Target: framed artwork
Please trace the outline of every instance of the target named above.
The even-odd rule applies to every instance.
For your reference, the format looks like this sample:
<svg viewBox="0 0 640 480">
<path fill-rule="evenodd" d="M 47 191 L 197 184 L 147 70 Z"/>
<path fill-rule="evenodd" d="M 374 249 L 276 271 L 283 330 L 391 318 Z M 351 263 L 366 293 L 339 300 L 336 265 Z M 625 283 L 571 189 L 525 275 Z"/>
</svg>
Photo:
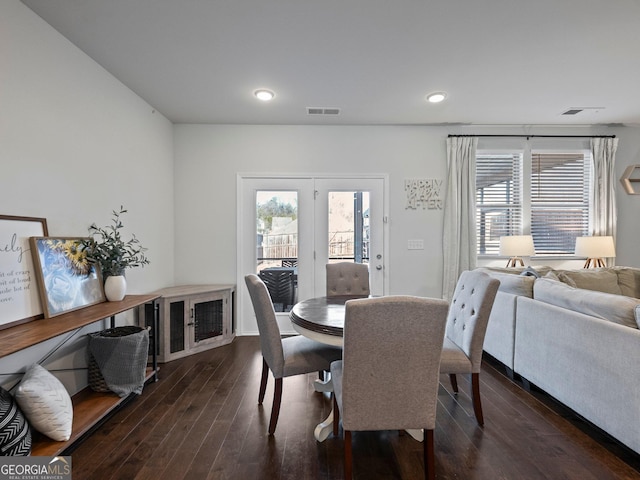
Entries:
<svg viewBox="0 0 640 480">
<path fill-rule="evenodd" d="M 30 243 L 31 251 L 45 317 L 49 318 L 70 311 L 78 309 L 105 301 L 101 272 L 96 266 L 88 261 L 82 243 L 85 238 L 30 237 Z"/>
<path fill-rule="evenodd" d="M 46 219 L 32 217 L 0 215 L 0 330 L 19 324 L 42 318 L 43 310 L 35 278 L 34 267 L 30 250 L 29 238 L 33 236 L 44 236 L 48 235 Z"/>
</svg>

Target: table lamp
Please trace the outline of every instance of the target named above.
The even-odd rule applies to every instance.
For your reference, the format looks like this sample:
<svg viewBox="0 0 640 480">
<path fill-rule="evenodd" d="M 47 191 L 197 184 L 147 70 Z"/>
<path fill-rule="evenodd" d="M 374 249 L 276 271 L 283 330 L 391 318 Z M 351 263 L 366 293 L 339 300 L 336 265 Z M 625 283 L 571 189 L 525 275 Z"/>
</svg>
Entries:
<svg viewBox="0 0 640 480">
<path fill-rule="evenodd" d="M 522 256 L 530 256 L 534 254 L 535 250 L 532 235 L 513 235 L 511 236 L 504 236 L 500 237 L 500 246 L 499 253 L 503 256 L 509 256 L 510 258 L 506 266 L 509 267 L 516 267 L 518 262 L 522 266 L 524 266 Z"/>
<path fill-rule="evenodd" d="M 584 236 L 582 237 L 576 237 L 575 252 L 575 256 L 587 257 L 584 268 L 595 267 L 606 267 L 603 258 L 615 257 L 615 248 L 613 238 L 612 236 Z"/>
</svg>

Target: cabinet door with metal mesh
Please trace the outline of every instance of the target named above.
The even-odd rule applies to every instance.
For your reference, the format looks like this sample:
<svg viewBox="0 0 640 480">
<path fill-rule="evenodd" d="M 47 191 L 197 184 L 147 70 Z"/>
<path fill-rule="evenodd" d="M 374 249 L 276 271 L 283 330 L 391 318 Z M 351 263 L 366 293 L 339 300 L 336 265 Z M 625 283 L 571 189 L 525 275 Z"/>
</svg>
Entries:
<svg viewBox="0 0 640 480">
<path fill-rule="evenodd" d="M 185 301 L 178 301 L 174 302 L 171 302 L 169 307 L 170 313 L 170 340 L 169 338 L 170 353 L 174 353 L 184 351 L 186 347 L 185 342 Z"/>
<path fill-rule="evenodd" d="M 194 342 L 197 343 L 203 340 L 223 335 L 223 325 L 224 321 L 223 308 L 224 304 L 223 299 L 195 303 L 193 307 L 194 335 Z"/>
</svg>

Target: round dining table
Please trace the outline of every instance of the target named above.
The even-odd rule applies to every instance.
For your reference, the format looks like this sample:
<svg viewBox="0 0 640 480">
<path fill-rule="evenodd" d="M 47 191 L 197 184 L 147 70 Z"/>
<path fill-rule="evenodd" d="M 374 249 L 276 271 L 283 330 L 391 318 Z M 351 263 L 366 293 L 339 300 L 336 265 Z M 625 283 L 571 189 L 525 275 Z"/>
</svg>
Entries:
<svg viewBox="0 0 640 480">
<path fill-rule="evenodd" d="M 345 305 L 348 300 L 360 298 L 368 298 L 368 296 L 334 296 L 330 297 L 316 297 L 296 303 L 290 312 L 290 319 L 295 330 L 303 336 L 325 344 L 339 346 L 343 346 L 343 333 L 345 317 Z M 328 417 L 314 428 L 314 436 L 318 442 L 322 442 L 329 436 L 333 429 L 333 421 L 334 413 L 332 409 Z M 329 379 L 325 381 L 316 380 L 314 387 L 317 392 L 333 392 L 333 382 Z M 406 430 L 409 434 L 419 441 L 423 440 L 423 430 Z"/>
<path fill-rule="evenodd" d="M 367 296 L 334 296 L 330 297 L 318 297 L 305 300 L 295 304 L 290 313 L 290 318 L 294 329 L 300 334 L 317 341 L 323 343 L 336 346 L 342 346 L 343 342 L 343 331 L 345 315 L 345 303 L 349 300 L 359 298 L 367 298 Z"/>
</svg>

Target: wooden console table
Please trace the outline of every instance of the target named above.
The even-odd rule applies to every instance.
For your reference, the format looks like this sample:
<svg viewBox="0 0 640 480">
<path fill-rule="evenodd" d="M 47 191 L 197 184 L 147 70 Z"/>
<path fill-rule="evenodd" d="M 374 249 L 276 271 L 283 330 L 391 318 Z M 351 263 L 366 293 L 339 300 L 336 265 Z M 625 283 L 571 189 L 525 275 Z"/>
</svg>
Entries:
<svg viewBox="0 0 640 480">
<path fill-rule="evenodd" d="M 148 295 L 128 295 L 120 302 L 104 302 L 60 315 L 50 319 L 36 320 L 2 330 L 0 337 L 0 358 L 2 358 L 63 334 L 74 331 L 92 323 L 109 318 L 113 328 L 116 315 L 135 308 L 143 304 L 152 303 L 156 312 L 157 293 Z M 70 440 L 61 442 L 54 441 L 34 432 L 32 447 L 32 456 L 53 456 L 63 453 L 82 437 L 90 432 L 94 426 L 131 396 L 122 398 L 112 393 L 97 393 L 86 387 L 72 397 L 74 409 L 72 433 Z M 157 380 L 157 363 L 156 346 L 158 327 L 157 314 L 151 326 L 150 340 L 152 355 L 152 365 L 147 371 L 147 380 Z"/>
</svg>

